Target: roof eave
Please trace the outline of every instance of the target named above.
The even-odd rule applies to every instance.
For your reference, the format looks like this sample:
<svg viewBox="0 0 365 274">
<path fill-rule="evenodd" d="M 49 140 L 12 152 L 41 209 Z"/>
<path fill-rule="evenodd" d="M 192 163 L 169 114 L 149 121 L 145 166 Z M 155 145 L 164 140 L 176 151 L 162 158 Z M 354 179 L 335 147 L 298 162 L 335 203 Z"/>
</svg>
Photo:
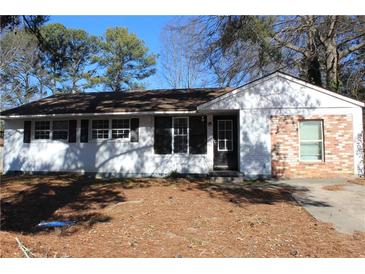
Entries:
<svg viewBox="0 0 365 274">
<path fill-rule="evenodd" d="M 326 94 L 328 95 L 347 102 L 361 107 L 365 107 L 365 103 L 348 97 L 337 93 L 333 91 L 318 86 L 305 81 L 281 72 L 277 72 L 275 73 L 279 75 L 278 76 L 292 81 L 302 85 L 307 86 L 313 89 Z"/>
<path fill-rule="evenodd" d="M 303 80 L 294 77 L 284 73 L 278 71 L 268 75 L 241 86 L 234 89 L 232 91 L 222 95 L 210 101 L 206 102 L 202 104 L 197 107 L 198 110 L 203 110 L 207 107 L 228 97 L 240 92 L 243 92 L 248 89 L 261 83 L 269 80 L 276 77 L 281 77 L 294 82 L 308 87 L 336 98 L 347 102 L 360 107 L 365 107 L 365 103 L 339 94 L 329 90 L 312 84 Z"/>
<path fill-rule="evenodd" d="M 39 118 L 54 118 L 77 117 L 82 117 L 105 116 L 118 116 L 129 115 L 127 116 L 136 115 L 140 116 L 147 115 L 153 115 L 176 114 L 192 114 L 197 113 L 197 110 L 179 110 L 175 111 L 155 111 L 133 112 L 122 112 L 100 113 L 80 113 L 58 114 L 45 114 L 23 115 L 1 115 L 0 118 L 5 120 L 12 119 L 18 119 Z"/>
</svg>

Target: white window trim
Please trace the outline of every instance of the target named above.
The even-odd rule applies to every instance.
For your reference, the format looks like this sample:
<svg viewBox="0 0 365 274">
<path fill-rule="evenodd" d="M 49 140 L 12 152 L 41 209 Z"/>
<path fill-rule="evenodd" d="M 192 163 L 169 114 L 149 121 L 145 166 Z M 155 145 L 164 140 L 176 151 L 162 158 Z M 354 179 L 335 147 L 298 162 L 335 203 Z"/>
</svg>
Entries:
<svg viewBox="0 0 365 274">
<path fill-rule="evenodd" d="M 171 131 L 172 141 L 171 143 L 172 147 L 172 154 L 181 155 L 186 155 L 190 153 L 189 148 L 189 137 L 190 133 L 189 124 L 189 117 L 186 117 L 180 116 L 178 117 L 172 117 L 172 127 Z M 174 121 L 176 119 L 186 119 L 187 121 L 187 148 L 186 152 L 175 152 L 174 149 L 174 138 L 175 134 Z M 179 136 L 185 136 L 183 135 L 176 135 Z"/>
<path fill-rule="evenodd" d="M 131 119 L 134 117 L 129 118 L 125 118 L 121 117 L 122 118 L 117 117 L 113 117 L 113 118 L 104 119 L 100 118 L 96 119 L 88 119 L 89 121 L 89 126 L 88 130 L 89 134 L 88 143 L 92 143 L 111 142 L 130 142 L 131 132 Z M 112 138 L 112 120 L 128 120 L 129 122 L 129 131 L 128 138 Z M 92 133 L 93 129 L 92 126 L 92 122 L 96 120 L 108 120 L 108 138 L 93 138 Z M 81 129 L 81 121 L 80 123 L 80 131 Z"/>
<path fill-rule="evenodd" d="M 234 146 L 233 139 L 233 121 L 230 119 L 217 119 L 217 151 L 224 152 L 228 152 L 233 151 L 233 144 Z M 231 149 L 227 149 L 227 139 L 224 139 L 225 143 L 225 149 L 220 149 L 219 146 L 219 130 L 220 132 L 219 126 L 219 122 L 222 121 L 227 122 L 227 121 L 231 123 L 231 129 L 232 143 L 232 147 Z"/>
<path fill-rule="evenodd" d="M 51 142 L 52 140 L 53 135 L 52 132 L 52 120 L 44 119 L 45 120 L 41 119 L 43 120 L 34 120 L 32 121 L 31 132 L 31 138 L 32 142 Z M 45 139 L 36 139 L 35 136 L 36 131 L 35 126 L 36 122 L 49 122 L 50 124 L 50 130 L 49 128 L 50 133 L 49 138 Z M 59 140 L 54 140 L 57 141 Z"/>
<path fill-rule="evenodd" d="M 53 132 L 54 130 L 53 125 L 54 121 L 68 121 L 69 124 L 69 120 L 61 119 L 57 119 L 53 120 L 49 119 L 43 119 L 41 120 L 32 120 L 31 133 L 31 141 L 34 142 L 46 143 L 53 142 L 62 142 L 67 143 L 69 139 L 69 128 L 65 129 L 67 130 L 67 139 L 53 139 Z M 50 123 L 50 138 L 46 139 L 35 139 L 35 133 L 36 131 L 35 126 L 36 122 L 43 122 L 41 121 L 45 121 Z"/>
<path fill-rule="evenodd" d="M 110 130 L 111 128 L 110 135 L 110 139 L 114 141 L 130 141 L 131 135 L 131 119 L 129 118 L 119 118 L 117 119 L 113 118 L 115 119 L 110 119 Z M 128 120 L 128 137 L 124 138 L 114 138 L 112 137 L 112 133 L 113 129 L 116 130 L 124 130 L 127 128 L 113 128 L 112 125 L 112 121 L 114 120 Z"/>
<path fill-rule="evenodd" d="M 325 154 L 324 149 L 324 124 L 323 120 L 319 119 L 306 119 L 302 120 L 299 120 L 298 123 L 298 129 L 299 135 L 298 133 L 299 141 L 299 147 L 298 145 L 299 153 L 299 162 L 309 163 L 313 162 L 314 163 L 320 163 L 325 161 L 324 154 Z M 318 140 L 307 140 L 303 141 L 301 140 L 300 131 L 300 126 L 301 122 L 305 122 L 307 121 L 313 121 L 320 122 L 321 126 L 321 133 L 322 139 Z M 321 143 L 321 159 L 315 160 L 305 160 L 301 158 L 301 143 L 316 143 L 319 142 Z"/>
<path fill-rule="evenodd" d="M 111 121 L 110 120 L 112 119 L 90 119 L 89 122 L 89 131 L 90 137 L 89 139 L 93 142 L 104 142 L 110 140 L 111 134 L 111 124 L 110 126 Z M 93 128 L 93 121 L 99 121 L 101 120 L 107 120 L 108 122 L 108 128 L 106 129 L 98 129 L 101 130 L 107 130 L 108 132 L 108 137 L 106 138 L 93 138 L 93 134 L 92 134 L 94 129 Z"/>
</svg>

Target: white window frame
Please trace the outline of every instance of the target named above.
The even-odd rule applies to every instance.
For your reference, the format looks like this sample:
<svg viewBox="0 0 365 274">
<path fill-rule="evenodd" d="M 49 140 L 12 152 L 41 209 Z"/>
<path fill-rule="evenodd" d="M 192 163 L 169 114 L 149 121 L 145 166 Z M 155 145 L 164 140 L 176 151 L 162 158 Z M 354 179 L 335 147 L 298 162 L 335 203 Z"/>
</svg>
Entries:
<svg viewBox="0 0 365 274">
<path fill-rule="evenodd" d="M 69 137 L 69 120 L 52 120 L 52 129 L 51 127 L 52 131 L 52 139 L 49 140 L 56 141 L 68 141 Z M 54 131 L 67 131 L 67 135 L 66 139 L 55 139 L 53 138 L 54 136 Z M 67 122 L 67 128 L 65 129 L 60 130 L 54 129 L 54 122 Z"/>
<path fill-rule="evenodd" d="M 298 121 L 299 143 L 299 161 L 302 162 L 324 162 L 324 125 L 323 120 L 319 119 L 305 119 L 307 120 L 302 120 Z M 307 121 L 320 122 L 321 132 L 322 139 L 320 140 L 306 140 L 302 141 L 301 139 L 300 132 L 300 126 L 302 122 L 309 122 Z M 302 159 L 301 152 L 301 144 L 304 143 L 316 143 L 319 142 L 321 143 L 321 159 L 315 160 L 308 160 Z"/>
<path fill-rule="evenodd" d="M 184 155 L 189 154 L 189 137 L 190 133 L 189 124 L 189 117 L 172 117 L 172 143 L 171 141 L 172 149 L 172 154 L 182 154 Z M 186 135 L 184 134 L 185 135 L 179 134 L 175 136 L 187 136 L 187 148 L 186 152 L 175 152 L 174 147 L 175 132 L 174 121 L 178 119 L 186 119 L 187 121 L 187 131 Z"/>
<path fill-rule="evenodd" d="M 110 119 L 91 119 L 90 122 L 90 139 L 93 141 L 105 141 L 110 139 L 111 135 L 111 123 Z M 108 128 L 103 129 L 99 128 L 100 129 L 94 129 L 93 126 L 93 121 L 108 121 Z M 95 130 L 103 130 L 103 131 L 107 130 L 108 134 L 107 138 L 93 138 L 93 131 Z"/>
<path fill-rule="evenodd" d="M 31 135 L 32 135 L 32 140 L 36 141 L 37 142 L 44 142 L 51 141 L 53 136 L 52 135 L 52 121 L 47 119 L 48 120 L 35 120 L 33 124 L 32 129 L 33 131 Z M 36 130 L 36 123 L 39 122 L 49 122 L 49 130 Z M 45 138 L 38 139 L 40 138 L 35 138 L 36 135 L 36 131 L 49 131 L 49 138 L 43 139 Z"/>
<path fill-rule="evenodd" d="M 120 118 L 118 119 L 111 119 L 109 123 L 111 131 L 110 132 L 110 139 L 113 140 L 129 141 L 131 136 L 131 119 L 129 118 Z M 114 120 L 127 120 L 128 122 L 128 128 L 114 128 L 113 129 L 112 124 Z M 125 130 L 128 129 L 128 137 L 118 138 L 113 138 L 113 130 Z"/>
<path fill-rule="evenodd" d="M 234 147 L 233 138 L 233 121 L 230 119 L 217 119 L 217 151 L 226 152 L 233 151 L 233 145 Z M 228 139 L 221 139 L 221 141 L 224 141 L 225 147 L 224 149 L 220 149 L 219 144 L 220 139 L 219 136 L 219 132 L 222 131 L 227 131 L 227 129 L 223 130 L 220 130 L 219 127 L 219 123 L 220 121 L 229 122 L 231 123 L 231 127 L 230 132 L 231 130 L 232 141 L 231 139 L 232 144 L 231 149 L 227 149 L 227 143 Z"/>
</svg>

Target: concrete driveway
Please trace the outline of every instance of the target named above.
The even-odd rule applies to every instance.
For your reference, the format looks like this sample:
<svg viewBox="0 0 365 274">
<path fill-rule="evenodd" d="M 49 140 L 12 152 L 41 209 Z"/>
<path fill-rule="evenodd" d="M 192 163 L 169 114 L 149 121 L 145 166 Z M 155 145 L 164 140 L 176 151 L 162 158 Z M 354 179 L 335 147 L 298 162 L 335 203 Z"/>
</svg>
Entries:
<svg viewBox="0 0 365 274">
<path fill-rule="evenodd" d="M 283 180 L 275 183 L 289 187 L 294 191 L 293 196 L 310 214 L 318 220 L 324 222 L 332 223 L 337 231 L 344 233 L 351 234 L 355 231 L 361 231 L 365 232 L 365 186 L 349 183 L 344 179 L 298 179 L 296 180 Z M 343 185 L 338 188 L 338 190 L 327 190 L 324 188 L 335 185 Z"/>
</svg>

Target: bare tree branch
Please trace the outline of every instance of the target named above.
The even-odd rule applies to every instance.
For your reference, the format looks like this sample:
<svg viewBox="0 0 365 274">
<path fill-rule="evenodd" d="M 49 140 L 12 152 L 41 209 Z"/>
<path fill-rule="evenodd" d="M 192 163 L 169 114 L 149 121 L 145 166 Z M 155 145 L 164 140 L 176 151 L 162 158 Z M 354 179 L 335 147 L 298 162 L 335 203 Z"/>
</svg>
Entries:
<svg viewBox="0 0 365 274">
<path fill-rule="evenodd" d="M 339 59 L 341 59 L 345 57 L 349 54 L 354 52 L 365 47 L 365 41 L 361 43 L 353 46 L 344 50 L 339 53 Z"/>
</svg>

